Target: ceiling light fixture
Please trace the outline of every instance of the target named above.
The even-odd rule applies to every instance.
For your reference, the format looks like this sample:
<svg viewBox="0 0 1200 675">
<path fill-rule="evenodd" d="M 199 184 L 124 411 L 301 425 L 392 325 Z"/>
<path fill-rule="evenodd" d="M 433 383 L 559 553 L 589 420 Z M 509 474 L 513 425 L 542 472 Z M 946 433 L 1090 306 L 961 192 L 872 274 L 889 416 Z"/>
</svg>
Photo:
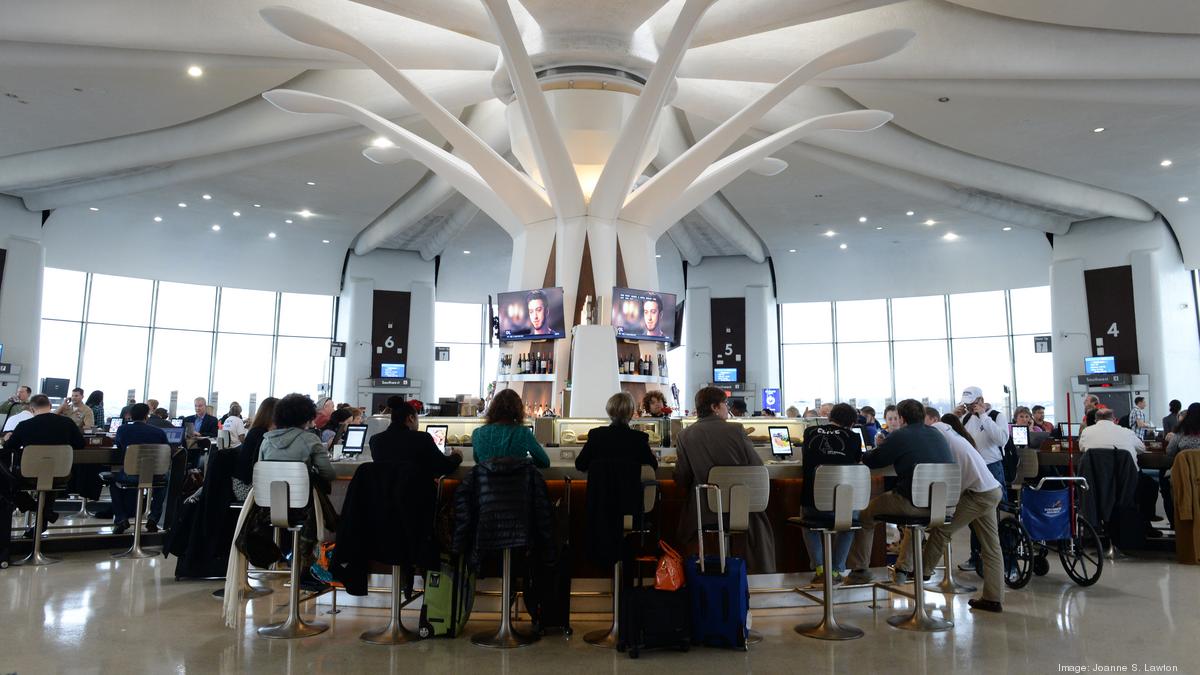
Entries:
<svg viewBox="0 0 1200 675">
<path fill-rule="evenodd" d="M 330 242 L 331 241 L 327 239 L 323 239 L 322 242 L 324 244 L 329 244 Z"/>
<path fill-rule="evenodd" d="M 220 231 L 222 227 L 218 224 L 213 224 L 210 228 L 214 231 Z"/>
<path fill-rule="evenodd" d="M 789 249 L 789 253 L 796 253 L 797 250 L 795 249 Z"/>
<path fill-rule="evenodd" d="M 1160 162 L 1160 166 L 1166 168 L 1164 167 L 1169 167 L 1173 165 L 1173 161 L 1170 159 L 1164 159 Z"/>
<path fill-rule="evenodd" d="M 161 223 L 164 219 L 160 216 L 156 216 L 152 219 L 157 223 Z"/>
<path fill-rule="evenodd" d="M 1105 127 L 1097 127 L 1093 129 L 1093 133 L 1101 133 L 1105 131 Z"/>
<path fill-rule="evenodd" d="M 848 245 L 844 243 L 842 243 L 839 247 L 840 249 L 845 250 L 848 248 Z"/>
<path fill-rule="evenodd" d="M 864 223 L 868 221 L 868 218 L 864 216 L 860 216 L 858 220 L 860 223 Z"/>
<path fill-rule="evenodd" d="M 1013 230 L 1011 229 L 1014 229 L 1010 226 L 1006 226 L 1001 229 L 1006 232 Z"/>
<path fill-rule="evenodd" d="M 254 203 L 253 206 L 255 208 L 261 208 L 261 204 Z"/>
<path fill-rule="evenodd" d="M 394 147 L 394 143 L 388 138 L 383 136 L 375 137 L 371 142 L 372 147 L 387 148 Z"/>
<path fill-rule="evenodd" d="M 828 237 L 832 237 L 836 235 L 836 232 L 832 230 L 828 230 L 823 234 Z"/>
<path fill-rule="evenodd" d="M 205 193 L 206 194 L 202 194 L 202 199 L 207 200 L 211 200 L 212 198 L 213 197 L 209 194 Z"/>
<path fill-rule="evenodd" d="M 317 184 L 313 181 L 306 181 L 306 185 L 310 186 L 314 186 Z"/>
<path fill-rule="evenodd" d="M 96 207 L 89 207 L 89 210 L 93 212 L 98 212 L 100 208 Z"/>
<path fill-rule="evenodd" d="M 275 232 L 269 232 L 268 234 L 268 238 L 273 239 L 275 239 L 277 235 L 276 234 Z"/>
<path fill-rule="evenodd" d="M 877 231 L 885 229 L 881 226 L 878 226 L 875 228 Z"/>
<path fill-rule="evenodd" d="M 189 76 L 193 78 L 197 78 L 201 77 L 204 73 L 203 69 L 197 65 L 192 65 L 187 68 L 186 72 Z"/>
<path fill-rule="evenodd" d="M 906 215 L 911 217 L 911 216 L 915 215 L 915 212 L 911 210 L 910 210 L 906 212 Z"/>
<path fill-rule="evenodd" d="M 292 224 L 294 220 L 290 219 L 286 219 L 283 221 L 287 224 Z"/>
<path fill-rule="evenodd" d="M 241 216 L 241 212 L 239 211 L 233 211 L 232 214 L 235 217 L 239 217 Z"/>
<path fill-rule="evenodd" d="M 931 226 L 935 225 L 937 221 L 936 221 L 932 219 L 927 219 L 923 224 L 927 226 Z"/>
<path fill-rule="evenodd" d="M 1186 203 L 1189 201 L 1189 197 L 1185 196 L 1181 196 L 1176 199 L 1180 203 Z"/>
<path fill-rule="evenodd" d="M 307 218 L 312 217 L 313 213 L 307 209 L 302 210 L 297 213 L 302 217 Z"/>
<path fill-rule="evenodd" d="M 959 237 L 958 235 L 952 232 L 948 232 L 941 237 L 947 241 L 956 241 Z"/>
<path fill-rule="evenodd" d="M 183 202 L 179 202 L 177 206 L 180 208 L 186 208 L 187 206 L 187 204 Z"/>
</svg>

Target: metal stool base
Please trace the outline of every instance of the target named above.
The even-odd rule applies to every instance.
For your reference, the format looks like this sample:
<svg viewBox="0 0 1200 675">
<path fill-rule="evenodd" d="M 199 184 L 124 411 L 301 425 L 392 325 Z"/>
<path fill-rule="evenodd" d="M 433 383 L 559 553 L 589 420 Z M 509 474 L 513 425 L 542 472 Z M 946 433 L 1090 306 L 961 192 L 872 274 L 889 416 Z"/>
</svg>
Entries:
<svg viewBox="0 0 1200 675">
<path fill-rule="evenodd" d="M 921 576 L 924 570 L 923 557 L 923 527 L 910 525 L 910 538 L 912 542 L 913 588 L 913 594 L 912 598 L 914 605 L 913 613 L 906 615 L 896 615 L 888 618 L 887 622 L 892 626 L 899 629 L 926 632 L 934 632 L 950 630 L 954 626 L 953 622 L 941 619 L 937 619 L 930 616 L 924 602 L 924 592 L 925 588 Z"/>
<path fill-rule="evenodd" d="M 329 625 L 322 622 L 316 622 L 308 623 L 298 619 L 290 618 L 285 622 L 259 628 L 257 632 L 259 636 L 271 639 L 288 639 L 315 636 L 328 630 Z"/>
<path fill-rule="evenodd" d="M 888 618 L 887 622 L 892 626 L 899 629 L 926 632 L 937 632 L 949 630 L 954 626 L 953 622 L 934 618 L 929 616 L 924 607 L 915 610 L 911 615 L 896 615 Z"/>
<path fill-rule="evenodd" d="M 131 547 L 129 550 L 122 552 L 112 554 L 111 558 L 118 559 L 143 559 L 161 556 L 161 552 L 157 551 Z"/>
<path fill-rule="evenodd" d="M 832 531 L 828 529 L 822 529 L 823 553 L 824 572 L 822 606 L 824 614 L 822 619 L 814 624 L 803 624 L 793 627 L 796 633 L 812 638 L 828 640 L 849 640 L 863 637 L 864 632 L 857 627 L 840 625 L 835 619 L 833 609 L 833 592 Z M 747 644 L 751 644 L 748 635 Z M 762 636 L 758 636 L 760 642 Z"/>
<path fill-rule="evenodd" d="M 52 558 L 42 555 L 39 551 L 35 553 L 31 553 L 23 559 L 13 563 L 14 565 L 25 566 L 45 566 L 60 563 L 63 559 L 56 558 Z"/>
<path fill-rule="evenodd" d="M 748 646 L 759 644 L 763 641 L 763 636 L 757 631 L 751 629 L 746 632 L 745 644 Z"/>
<path fill-rule="evenodd" d="M 250 587 L 247 589 L 243 589 L 238 592 L 238 600 L 247 600 L 259 598 L 273 593 L 273 589 Z M 224 587 L 211 592 L 214 598 L 224 599 L 225 594 Z"/>
<path fill-rule="evenodd" d="M 947 540 L 944 559 L 943 576 L 939 582 L 925 584 L 925 589 L 934 592 L 953 595 L 960 594 L 968 594 L 976 592 L 978 587 L 958 582 L 955 578 L 953 572 L 954 567 L 951 541 Z"/>
<path fill-rule="evenodd" d="M 379 645 L 392 645 L 405 644 L 418 641 L 420 636 L 404 627 L 401 622 L 396 622 L 379 629 L 362 633 L 360 637 L 361 642 Z"/>
<path fill-rule="evenodd" d="M 795 626 L 795 632 L 806 637 L 828 640 L 850 640 L 864 637 L 864 631 L 854 626 L 844 626 L 835 622 L 829 623 L 822 621 L 815 624 L 804 624 Z"/>
<path fill-rule="evenodd" d="M 596 647 L 614 649 L 618 646 L 619 638 L 619 625 L 618 627 L 621 575 L 621 563 L 617 562 L 614 566 L 613 583 L 613 602 L 612 609 L 613 619 L 610 628 L 593 631 L 586 633 L 583 638 L 585 642 Z"/>
<path fill-rule="evenodd" d="M 145 489 L 139 485 L 137 495 L 133 526 L 133 543 L 127 551 L 112 554 L 113 559 L 142 559 L 156 557 L 161 555 L 161 551 L 141 549 L 141 530 L 143 523 L 143 511 L 145 504 Z"/>
<path fill-rule="evenodd" d="M 511 549 L 503 549 L 502 559 L 501 625 L 494 633 L 480 633 L 472 636 L 471 641 L 475 646 L 500 649 L 509 649 L 523 647 L 533 644 L 539 640 L 539 636 L 522 633 L 512 627 L 511 586 Z"/>
<path fill-rule="evenodd" d="M 584 634 L 583 640 L 589 644 L 597 647 L 606 648 L 616 648 L 618 640 L 618 635 L 611 629 L 600 629 Z"/>
</svg>

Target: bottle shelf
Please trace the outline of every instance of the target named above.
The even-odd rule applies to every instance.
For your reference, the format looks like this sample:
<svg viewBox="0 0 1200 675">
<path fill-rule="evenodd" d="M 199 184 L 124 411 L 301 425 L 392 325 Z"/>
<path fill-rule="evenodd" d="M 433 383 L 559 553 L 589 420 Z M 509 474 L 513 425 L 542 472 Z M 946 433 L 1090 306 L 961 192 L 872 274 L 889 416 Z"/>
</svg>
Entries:
<svg viewBox="0 0 1200 675">
<path fill-rule="evenodd" d="M 653 375 L 619 374 L 619 380 L 622 382 L 632 382 L 669 385 L 669 378 Z"/>
<path fill-rule="evenodd" d="M 548 374 L 516 374 L 502 375 L 498 376 L 498 382 L 554 382 L 556 376 L 553 372 Z"/>
</svg>

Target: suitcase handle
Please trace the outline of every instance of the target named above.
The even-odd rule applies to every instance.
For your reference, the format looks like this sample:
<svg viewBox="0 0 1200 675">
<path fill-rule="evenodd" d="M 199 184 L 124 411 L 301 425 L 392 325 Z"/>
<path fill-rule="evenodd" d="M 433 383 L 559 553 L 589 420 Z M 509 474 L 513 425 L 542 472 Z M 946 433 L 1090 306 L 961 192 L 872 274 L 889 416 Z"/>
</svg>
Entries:
<svg viewBox="0 0 1200 675">
<path fill-rule="evenodd" d="M 722 492 L 718 485 L 707 483 L 695 485 L 695 495 L 697 510 L 697 516 L 699 551 L 699 567 L 701 573 L 705 573 L 704 531 L 703 522 L 703 510 L 704 506 L 700 496 L 707 490 L 716 490 L 717 510 L 718 545 L 721 575 L 725 574 L 726 561 L 725 538 L 724 533 Z"/>
</svg>

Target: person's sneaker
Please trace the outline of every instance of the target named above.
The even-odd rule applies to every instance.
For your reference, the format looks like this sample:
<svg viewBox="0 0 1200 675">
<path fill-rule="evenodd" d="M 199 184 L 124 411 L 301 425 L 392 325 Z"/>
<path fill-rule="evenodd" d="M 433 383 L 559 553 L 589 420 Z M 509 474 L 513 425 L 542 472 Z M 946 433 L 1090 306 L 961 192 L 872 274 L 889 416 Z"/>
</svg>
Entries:
<svg viewBox="0 0 1200 675">
<path fill-rule="evenodd" d="M 869 570 L 853 570 L 843 578 L 843 584 L 849 586 L 875 584 L 875 580 Z"/>
<path fill-rule="evenodd" d="M 315 593 L 326 590 L 330 585 L 313 576 L 309 570 L 305 570 L 302 574 L 300 580 L 300 586 L 302 590 Z"/>
<path fill-rule="evenodd" d="M 131 526 L 130 522 L 128 520 L 118 523 L 114 523 L 112 531 L 113 534 L 118 535 L 124 534 Z"/>
<path fill-rule="evenodd" d="M 838 585 L 842 584 L 844 580 L 844 573 L 840 571 L 836 571 L 833 573 L 833 577 L 832 581 L 833 585 Z"/>
<path fill-rule="evenodd" d="M 825 576 L 823 572 L 815 572 L 808 586 L 810 588 L 820 588 L 824 586 L 824 582 Z"/>
<path fill-rule="evenodd" d="M 906 585 L 912 582 L 912 574 L 910 571 L 894 568 L 891 571 L 892 583 L 898 585 Z"/>
<path fill-rule="evenodd" d="M 961 571 L 969 571 L 973 572 L 977 570 L 977 562 L 970 560 L 958 564 L 957 569 Z"/>
<path fill-rule="evenodd" d="M 969 606 L 973 609 L 997 613 L 1002 612 L 1002 604 L 996 601 L 981 599 L 970 599 L 968 602 Z"/>
<path fill-rule="evenodd" d="M 52 511 L 46 515 L 46 519 L 49 524 L 52 524 L 57 522 L 59 518 L 59 513 L 55 511 Z"/>
<path fill-rule="evenodd" d="M 145 529 L 147 533 L 156 533 L 160 530 L 155 520 L 151 519 L 147 519 L 145 525 Z"/>
</svg>

